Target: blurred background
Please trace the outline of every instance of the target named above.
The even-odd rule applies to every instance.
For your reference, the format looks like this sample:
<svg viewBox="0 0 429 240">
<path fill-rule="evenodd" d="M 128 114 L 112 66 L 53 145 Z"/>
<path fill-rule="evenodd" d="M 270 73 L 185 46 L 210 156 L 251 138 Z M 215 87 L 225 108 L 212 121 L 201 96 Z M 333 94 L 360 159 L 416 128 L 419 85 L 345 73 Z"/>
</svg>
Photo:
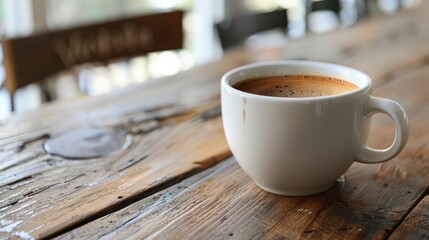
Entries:
<svg viewBox="0 0 429 240">
<path fill-rule="evenodd" d="M 175 74 L 201 64 L 218 59 L 229 51 L 233 51 L 222 46 L 216 25 L 238 16 L 270 12 L 286 8 L 288 24 L 284 31 L 265 32 L 263 40 L 258 37 L 251 37 L 243 44 L 255 47 L 263 47 L 267 45 L 286 44 L 290 39 L 304 37 L 308 34 L 317 34 L 357 24 L 369 17 L 375 17 L 381 14 L 394 14 L 403 9 L 417 7 L 422 0 L 338 0 L 339 4 L 338 10 L 326 8 L 312 8 L 313 4 L 323 1 L 311 0 L 0 0 L 0 34 L 2 39 L 28 36 L 36 33 L 67 29 L 79 26 L 175 9 L 183 10 L 185 14 L 183 20 L 184 36 L 184 47 L 179 50 L 156 52 L 142 56 L 106 64 L 86 64 L 80 67 L 78 73 L 62 72 L 47 79 L 49 89 L 56 100 L 66 100 L 81 96 L 81 88 L 85 89 L 85 94 L 94 95 L 105 93 L 126 86 Z M 36 109 L 46 100 L 40 89 L 40 84 L 31 84 L 18 90 L 14 95 L 15 111 L 20 112 Z M 5 88 L 0 88 L 0 119 L 6 119 L 11 113 L 9 93 Z M 6 73 L 4 66 L 0 63 L 0 83 L 4 81 Z M 3 54 L 0 54 L 0 59 L 3 63 Z"/>
</svg>

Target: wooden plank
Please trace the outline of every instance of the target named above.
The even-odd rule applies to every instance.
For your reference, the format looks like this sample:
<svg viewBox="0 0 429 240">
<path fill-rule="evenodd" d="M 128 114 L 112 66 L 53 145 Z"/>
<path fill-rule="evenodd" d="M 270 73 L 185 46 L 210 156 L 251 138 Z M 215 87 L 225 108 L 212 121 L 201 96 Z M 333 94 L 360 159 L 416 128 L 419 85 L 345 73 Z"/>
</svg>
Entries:
<svg viewBox="0 0 429 240">
<path fill-rule="evenodd" d="M 173 187 L 162 193 L 133 204 L 126 208 L 60 236 L 58 239 L 117 239 L 141 239 L 146 237 L 163 239 L 180 238 L 188 238 L 197 239 L 204 238 L 269 239 L 315 238 L 319 239 L 334 238 L 385 238 L 387 234 L 401 218 L 422 193 L 421 189 L 412 189 L 417 192 L 402 194 L 408 192 L 410 186 L 396 185 L 398 181 L 385 178 L 367 183 L 377 175 L 377 166 L 371 166 L 371 172 L 367 174 L 369 168 L 360 166 L 356 167 L 345 176 L 346 183 L 340 182 L 326 193 L 311 197 L 300 197 L 290 198 L 269 194 L 259 189 L 231 159 L 212 174 L 196 183 L 183 183 Z M 384 186 L 387 180 L 394 186 Z M 349 178 L 355 174 L 359 177 Z M 392 203 L 392 198 L 398 199 Z"/>
<path fill-rule="evenodd" d="M 125 236 L 116 235 L 117 230 L 126 228 L 134 223 L 138 223 L 143 216 L 141 214 L 143 210 L 147 215 L 163 215 L 164 212 L 168 211 L 168 208 L 173 207 L 169 202 L 187 192 L 192 185 L 199 185 L 199 182 L 206 181 L 207 177 L 212 176 L 234 166 L 235 165 L 234 160 L 230 159 L 193 176 L 165 190 L 148 197 L 138 202 L 131 205 L 125 209 L 113 213 L 106 217 L 100 218 L 89 224 L 83 226 L 77 231 L 69 232 L 65 235 L 57 237 L 60 239 L 99 239 L 103 237 L 107 239 L 111 238 L 124 239 Z M 98 229 L 92 229 L 95 225 Z"/>
<path fill-rule="evenodd" d="M 159 194 L 142 200 L 114 213 L 59 236 L 58 239 L 79 239 L 83 238 L 96 239 L 131 239 L 156 238 L 160 239 L 183 238 L 198 239 L 202 238 L 267 239 L 294 239 L 299 238 L 326 239 L 330 238 L 343 239 L 382 239 L 387 237 L 427 192 L 429 185 L 429 138 L 427 126 L 429 115 L 429 95 L 425 94 L 429 86 L 427 79 L 429 75 L 429 65 L 419 69 L 397 77 L 378 88 L 375 92 L 376 96 L 391 97 L 399 101 L 409 113 L 411 124 L 411 133 L 409 142 L 404 151 L 400 156 L 391 161 L 381 164 L 370 165 L 355 163 L 337 183 L 334 187 L 324 193 L 308 197 L 283 197 L 267 193 L 259 189 L 232 159 L 219 165 L 202 179 L 186 181 Z M 386 136 L 391 135 L 384 119 L 376 119 L 374 129 L 379 137 L 373 138 L 372 145 L 380 146 L 390 141 Z M 422 216 L 421 226 L 427 225 L 427 217 Z"/>
<path fill-rule="evenodd" d="M 390 239 L 429 239 L 429 196 L 425 196 L 419 203 L 411 212 L 389 238 Z"/>
<path fill-rule="evenodd" d="M 172 181 L 179 177 L 195 171 L 209 167 L 228 156 L 230 153 L 223 136 L 219 116 L 209 119 L 203 119 L 205 113 L 201 113 L 190 120 L 176 123 L 170 126 L 168 122 L 163 127 L 146 134 L 135 135 L 133 146 L 127 152 L 97 161 L 87 160 L 84 165 L 77 161 L 69 161 L 48 155 L 39 151 L 42 141 L 38 140 L 32 143 L 38 151 L 33 154 L 41 154 L 30 163 L 24 163 L 17 167 L 8 168 L 3 171 L 0 180 L 2 186 L 1 213 L 3 223 L 20 223 L 13 233 L 26 232 L 37 238 L 43 238 L 69 227 L 77 222 L 86 220 L 90 217 L 110 209 L 147 191 Z M 144 129 L 144 125 L 137 125 L 138 129 Z"/>
<path fill-rule="evenodd" d="M 411 69 L 421 63 L 414 59 L 421 59 L 427 52 L 425 41 L 429 29 L 421 28 L 420 18 L 424 9 L 398 15 L 394 22 L 403 21 L 417 25 L 420 30 L 413 34 L 402 34 L 394 44 L 401 46 L 400 59 L 393 61 L 388 53 L 391 48 L 390 33 L 395 30 L 389 19 L 368 22 L 351 30 L 345 29 L 346 36 L 340 32 L 334 33 L 330 43 L 323 48 L 313 48 L 319 40 L 329 39 L 329 35 L 314 36 L 313 40 L 298 40 L 290 43 L 285 49 L 275 49 L 278 55 L 265 51 L 242 50 L 232 53 L 218 61 L 171 77 L 92 98 L 87 98 L 72 102 L 50 104 L 38 111 L 17 115 L 2 123 L 0 141 L 0 230 L 10 235 L 27 234 L 36 237 L 52 236 L 105 214 L 162 188 L 199 169 L 207 168 L 229 155 L 229 151 L 224 140 L 221 123 L 216 111 L 219 100 L 219 80 L 223 73 L 239 65 L 255 61 L 299 57 L 299 52 L 311 59 L 323 59 L 358 67 L 367 60 L 378 63 L 365 65 L 369 75 L 390 76 L 399 69 Z M 121 126 L 134 133 L 134 142 L 129 150 L 121 154 L 107 158 L 90 160 L 85 162 L 71 161 L 46 155 L 41 147 L 42 140 L 62 130 L 94 125 L 99 126 Z M 400 95 L 399 100 L 414 113 L 423 114 L 426 110 L 417 104 L 429 100 L 420 92 L 427 88 L 418 88 L 419 94 L 394 92 L 391 96 Z M 373 30 L 359 37 L 366 45 L 362 45 L 353 38 L 344 44 L 340 42 L 353 33 L 366 33 L 368 29 Z M 377 135 L 374 141 L 377 146 L 389 140 L 386 133 Z M 351 55 L 339 54 L 352 47 L 362 58 L 358 59 Z M 414 150 L 424 149 L 425 140 L 422 135 L 422 141 L 411 145 Z M 395 166 L 387 168 L 386 173 L 407 171 Z M 376 60 L 364 58 L 364 52 L 379 56 Z M 415 152 L 411 152 L 408 158 L 416 159 Z M 423 129 L 424 123 L 417 122 L 418 129 Z M 398 76 L 406 75 L 407 71 L 400 70 Z M 387 26 L 389 31 L 375 31 Z M 314 55 L 306 49 L 316 49 Z M 379 41 L 387 41 L 383 48 Z M 382 84 L 395 84 L 392 80 Z M 422 181 L 414 183 L 423 185 Z M 420 51 L 412 50 L 421 47 Z M 385 126 L 379 123 L 378 128 Z"/>
</svg>

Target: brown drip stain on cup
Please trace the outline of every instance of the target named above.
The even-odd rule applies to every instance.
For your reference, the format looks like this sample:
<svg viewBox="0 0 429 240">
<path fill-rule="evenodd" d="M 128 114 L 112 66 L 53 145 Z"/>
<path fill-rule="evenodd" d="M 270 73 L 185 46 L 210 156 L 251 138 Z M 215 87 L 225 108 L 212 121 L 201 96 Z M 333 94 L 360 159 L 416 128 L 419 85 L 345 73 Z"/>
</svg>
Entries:
<svg viewBox="0 0 429 240">
<path fill-rule="evenodd" d="M 243 97 L 243 121 L 244 131 L 245 129 L 246 114 L 246 110 L 247 98 L 245 97 Z"/>
</svg>

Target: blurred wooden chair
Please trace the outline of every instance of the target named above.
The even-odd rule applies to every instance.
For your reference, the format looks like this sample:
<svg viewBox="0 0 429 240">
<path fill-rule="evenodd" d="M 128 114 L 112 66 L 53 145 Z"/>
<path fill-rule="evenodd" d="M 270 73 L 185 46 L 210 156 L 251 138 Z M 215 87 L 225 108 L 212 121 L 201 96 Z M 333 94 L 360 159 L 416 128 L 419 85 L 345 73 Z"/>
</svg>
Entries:
<svg viewBox="0 0 429 240">
<path fill-rule="evenodd" d="M 251 15 L 242 16 L 231 19 L 228 19 L 222 22 L 215 25 L 217 30 L 221 45 L 224 50 L 236 46 L 240 44 L 249 37 L 257 33 L 274 29 L 280 29 L 285 32 L 288 26 L 287 11 L 285 10 L 278 10 L 276 11 Z"/>
<path fill-rule="evenodd" d="M 172 11 L 119 20 L 62 30 L 48 32 L 25 37 L 2 39 L 1 43 L 3 48 L 6 77 L 4 85 L 10 93 L 13 110 L 13 94 L 20 88 L 32 83 L 40 82 L 52 75 L 64 70 L 86 63 L 100 63 L 105 64 L 115 60 L 125 59 L 146 54 L 152 52 L 177 49 L 183 48 L 183 28 L 182 23 L 183 11 Z"/>
<path fill-rule="evenodd" d="M 355 4 L 357 9 L 357 12 L 358 20 L 366 18 L 370 16 L 371 14 L 371 4 L 376 1 L 370 0 L 355 0 Z"/>
<path fill-rule="evenodd" d="M 307 30 L 314 32 L 321 32 L 328 31 L 332 30 L 336 28 L 340 25 L 340 19 L 339 15 L 341 10 L 340 0 L 307 0 L 306 12 Z"/>
<path fill-rule="evenodd" d="M 340 4 L 340 0 L 320 0 L 316 1 L 312 0 L 309 0 L 309 12 L 314 12 L 318 11 L 325 10 L 331 11 L 337 14 L 339 14 L 339 13 L 341 9 Z"/>
</svg>

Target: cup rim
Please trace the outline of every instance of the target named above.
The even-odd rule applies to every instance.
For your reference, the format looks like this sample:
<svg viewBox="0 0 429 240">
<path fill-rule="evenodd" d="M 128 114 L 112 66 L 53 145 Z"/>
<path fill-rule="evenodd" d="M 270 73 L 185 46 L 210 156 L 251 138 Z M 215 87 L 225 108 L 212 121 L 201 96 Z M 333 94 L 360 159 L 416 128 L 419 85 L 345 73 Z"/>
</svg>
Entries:
<svg viewBox="0 0 429 240">
<path fill-rule="evenodd" d="M 238 94 L 244 97 L 249 97 L 262 100 L 281 101 L 291 101 L 295 102 L 310 101 L 316 101 L 336 99 L 345 97 L 369 92 L 372 87 L 372 81 L 370 77 L 365 73 L 356 69 L 341 65 L 330 63 L 316 61 L 298 60 L 283 60 L 279 61 L 267 61 L 258 63 L 254 63 L 241 66 L 233 69 L 227 72 L 222 76 L 221 81 L 221 87 L 233 93 Z M 260 95 L 246 92 L 233 88 L 229 82 L 229 78 L 233 75 L 241 71 L 258 67 L 268 66 L 272 66 L 275 65 L 293 65 L 310 66 L 314 65 L 341 69 L 353 72 L 357 75 L 360 75 L 361 79 L 364 79 L 364 84 L 360 86 L 355 90 L 344 93 L 339 94 L 322 96 L 310 97 L 301 97 L 297 98 L 289 97 L 279 97 Z"/>
</svg>

